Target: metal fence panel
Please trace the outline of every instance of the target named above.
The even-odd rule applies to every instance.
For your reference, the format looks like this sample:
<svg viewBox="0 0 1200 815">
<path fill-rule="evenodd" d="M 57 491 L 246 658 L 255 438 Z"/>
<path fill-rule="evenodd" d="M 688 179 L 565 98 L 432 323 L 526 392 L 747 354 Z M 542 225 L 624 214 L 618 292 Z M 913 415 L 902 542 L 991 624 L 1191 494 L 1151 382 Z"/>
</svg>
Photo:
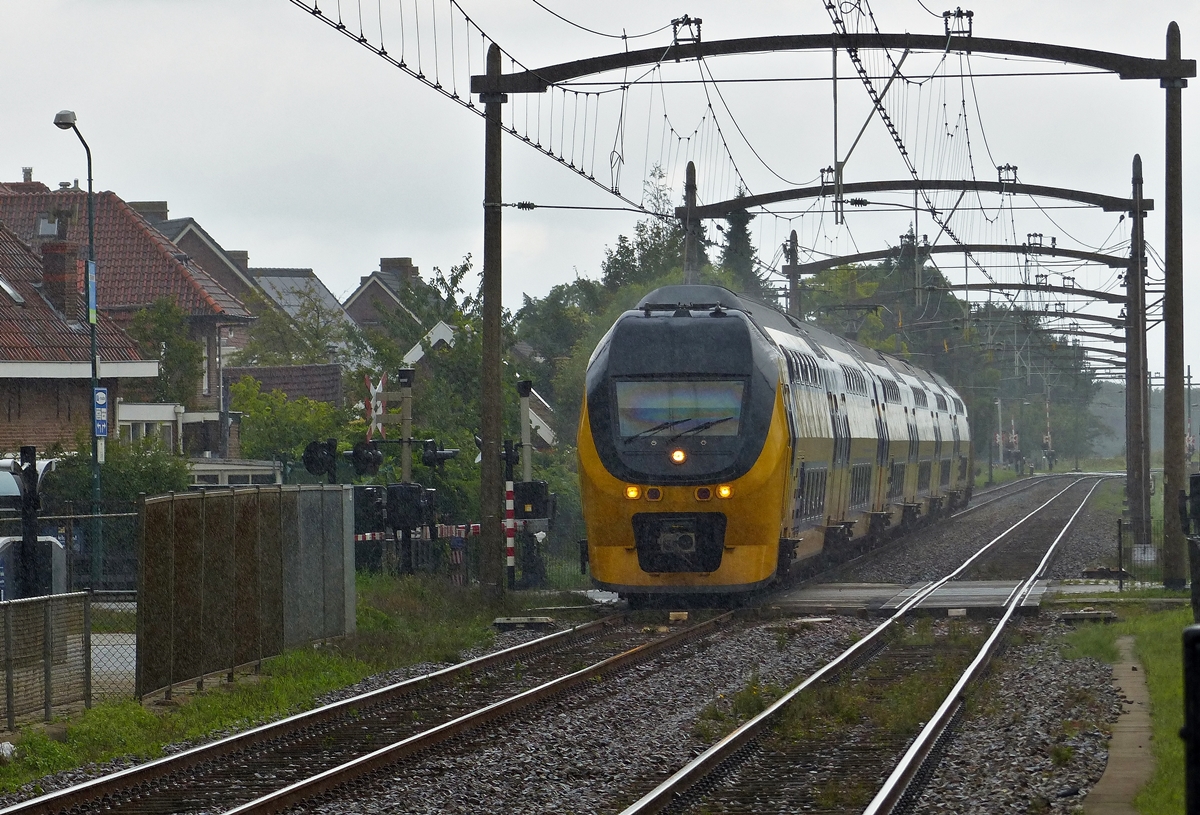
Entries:
<svg viewBox="0 0 1200 815">
<path fill-rule="evenodd" d="M 343 537 L 343 496 L 341 492 L 327 490 L 320 492 L 321 527 L 320 550 L 322 565 L 317 574 L 321 582 L 321 594 L 323 605 L 323 613 L 321 617 L 322 628 L 320 637 L 337 637 L 345 631 L 345 585 L 342 579 L 344 554 Z"/>
<path fill-rule="evenodd" d="M 323 583 L 319 574 L 324 565 L 322 555 L 321 488 L 301 487 L 298 493 L 297 522 L 294 531 L 294 545 L 284 547 L 285 619 L 285 646 L 292 647 L 322 637 L 324 633 L 320 619 L 324 611 Z"/>
<path fill-rule="evenodd" d="M 224 491 L 201 493 L 203 527 L 203 592 L 201 600 L 201 618 L 203 662 L 204 673 L 235 665 L 233 642 L 235 577 L 234 568 L 234 536 L 233 493 Z"/>
<path fill-rule="evenodd" d="M 284 621 L 283 520 L 285 498 L 293 502 L 295 493 L 285 493 L 272 489 L 260 489 L 258 493 L 258 569 L 259 577 L 258 604 L 259 608 L 261 655 L 280 654 L 284 648 Z"/>
<path fill-rule="evenodd" d="M 281 487 L 209 490 L 145 501 L 142 588 L 146 601 L 138 604 L 137 649 L 139 664 L 138 695 L 280 653 L 284 648 L 346 633 L 353 618 L 353 574 L 344 567 L 352 561 L 352 525 L 344 517 L 351 507 L 342 486 Z M 172 620 L 168 627 L 154 621 L 161 616 Z"/>
<path fill-rule="evenodd" d="M 261 490 L 234 493 L 232 497 L 233 532 L 234 586 L 232 606 L 233 636 L 233 664 L 244 664 L 261 659 L 261 632 L 263 627 L 260 612 L 260 574 L 259 505 L 263 498 Z"/>
<path fill-rule="evenodd" d="M 172 622 L 171 641 L 173 660 L 171 674 L 173 681 L 204 675 L 202 643 L 204 633 L 202 627 L 204 550 L 201 494 L 196 494 L 194 499 L 189 495 L 174 495 L 173 531 L 170 543 L 174 552 L 174 568 L 170 578 L 173 585 Z"/>
<path fill-rule="evenodd" d="M 168 498 L 146 499 L 140 511 L 141 521 L 139 533 L 139 591 L 137 595 L 137 651 L 136 658 L 138 687 L 156 688 L 169 684 L 173 662 L 171 647 L 172 637 L 174 547 L 172 541 L 174 527 L 173 512 L 175 503 Z M 146 643 L 159 643 L 159 647 L 148 649 L 142 647 Z"/>
<path fill-rule="evenodd" d="M 89 684 L 86 672 L 84 610 L 88 597 L 83 593 L 31 598 L 0 603 L 0 620 L 3 624 L 2 653 L 5 676 L 4 712 L 9 729 L 14 729 L 17 717 L 39 712 L 48 721 L 55 705 L 86 701 Z"/>
</svg>

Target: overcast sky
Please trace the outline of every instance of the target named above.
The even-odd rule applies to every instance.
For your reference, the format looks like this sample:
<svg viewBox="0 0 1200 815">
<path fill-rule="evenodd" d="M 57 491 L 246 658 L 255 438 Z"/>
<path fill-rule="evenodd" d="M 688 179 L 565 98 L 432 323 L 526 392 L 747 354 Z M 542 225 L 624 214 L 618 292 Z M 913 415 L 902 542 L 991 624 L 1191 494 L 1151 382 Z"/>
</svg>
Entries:
<svg viewBox="0 0 1200 815">
<path fill-rule="evenodd" d="M 310 267 L 341 297 L 386 256 L 409 256 L 424 271 L 481 255 L 483 120 L 284 0 L 0 0 L 5 46 L 0 52 L 0 97 L 6 126 L 0 131 L 0 180 L 19 180 L 23 165 L 49 185 L 85 177 L 84 154 L 74 138 L 51 125 L 55 111 L 72 108 L 94 153 L 96 186 L 131 200 L 168 200 L 172 217 L 194 216 L 225 248 L 248 250 L 252 266 Z M 1002 78 L 982 74 L 1069 68 L 975 57 L 969 66 L 978 79 L 899 83 L 887 102 L 924 178 L 969 173 L 995 181 L 995 164 L 1013 164 L 1024 182 L 1128 196 L 1131 157 L 1139 151 L 1145 163 L 1147 196 L 1162 201 L 1163 93 L 1154 81 L 1122 81 L 1113 76 Z M 619 92 L 593 98 L 593 108 L 559 119 L 559 133 L 594 130 L 594 142 L 580 136 L 578 161 L 608 185 L 611 153 L 621 153 L 621 192 L 638 202 L 646 167 L 662 162 L 678 199 L 689 149 L 702 169 L 701 199 L 719 200 L 741 180 L 755 194 L 811 182 L 833 160 L 831 84 L 828 78 L 829 53 L 711 59 L 704 75 L 721 80 L 771 78 L 773 83 L 637 84 L 626 97 L 623 138 L 616 132 Z M 972 4 L 976 36 L 1038 41 L 1161 58 L 1168 21 L 1180 22 L 1185 58 L 1200 57 L 1200 4 L 1189 0 L 981 0 Z M 504 301 L 510 308 L 578 275 L 598 276 L 605 246 L 633 230 L 637 213 L 563 209 L 505 210 Z M 547 7 L 597 32 L 638 34 L 660 28 L 683 12 L 703 19 L 703 40 L 833 30 L 822 0 L 791 2 L 588 3 L 542 0 Z M 886 248 L 912 223 L 911 199 L 876 197 L 874 212 L 854 212 L 841 228 L 810 202 L 774 206 L 752 223 L 762 262 L 778 263 L 776 248 L 794 227 L 809 252 L 836 254 Z M 568 26 L 529 0 L 459 0 L 473 20 L 522 64 L 534 67 L 622 50 L 622 43 Z M 1065 246 L 1118 251 L 1129 233 L 1117 214 L 1065 210 L 997 212 L 998 199 L 985 199 L 980 212 L 960 211 L 950 223 L 967 242 L 1010 242 L 1037 231 Z M 588 207 L 619 207 L 623 202 L 516 139 L 505 138 L 504 201 Z M 405 48 L 411 65 L 418 28 L 427 68 L 435 46 L 442 65 L 474 46 L 463 25 L 452 43 L 444 26 L 435 40 L 431 20 L 451 20 L 449 0 L 362 2 L 365 35 L 377 42 L 381 22 L 390 54 Z M 1195 172 L 1200 118 L 1195 79 L 1184 93 L 1186 256 L 1197 264 L 1200 188 Z M 908 172 L 887 132 L 874 120 L 847 165 L 847 182 L 904 177 Z M 844 156 L 871 108 L 844 55 L 839 62 L 839 155 Z M 875 0 L 875 20 L 883 32 L 941 33 L 943 23 L 914 0 Z M 903 66 L 906 75 L 958 74 L 965 61 L 913 54 Z M 1082 288 L 1113 288 L 1112 270 L 1047 265 L 1043 271 L 1075 274 Z M 701 77 L 699 65 L 667 65 L 645 79 L 676 83 Z M 538 121 L 538 100 L 511 99 L 505 117 Z M 670 126 L 697 139 L 673 150 L 663 133 L 664 105 Z M 1188 328 L 1188 359 L 1200 365 L 1200 320 Z M 1146 224 L 1150 244 L 1162 248 L 1161 205 Z M 668 30 L 629 42 L 631 49 L 669 45 Z M 1016 260 L 994 257 L 996 278 L 1014 279 Z M 358 28 L 358 0 L 341 0 L 350 28 Z M 918 218 L 919 231 L 943 243 L 927 214 Z M 1188 274 L 1188 307 L 1200 306 L 1200 288 Z M 1150 369 L 1161 370 L 1159 342 L 1152 337 Z M 957 194 L 931 201 L 944 212 L 953 208 Z M 880 55 L 866 61 L 873 72 L 890 70 Z M 714 122 L 727 143 L 733 162 L 724 161 Z M 336 16 L 339 0 L 321 0 L 322 10 Z M 398 25 L 401 8 L 408 22 L 403 42 Z M 964 262 L 944 256 L 950 270 Z"/>
</svg>

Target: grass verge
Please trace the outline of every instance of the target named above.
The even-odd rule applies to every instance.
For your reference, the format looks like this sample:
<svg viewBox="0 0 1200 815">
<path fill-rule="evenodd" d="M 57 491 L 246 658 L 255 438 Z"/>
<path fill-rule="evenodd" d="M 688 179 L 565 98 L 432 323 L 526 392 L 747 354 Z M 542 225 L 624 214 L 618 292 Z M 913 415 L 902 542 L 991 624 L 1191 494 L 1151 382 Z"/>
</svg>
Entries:
<svg viewBox="0 0 1200 815">
<path fill-rule="evenodd" d="M 1134 805 L 1142 815 L 1172 815 L 1184 811 L 1184 747 L 1178 734 L 1183 723 L 1182 630 L 1192 622 L 1190 607 L 1155 612 L 1134 606 L 1121 609 L 1122 621 L 1110 625 L 1096 624 L 1082 626 L 1068 637 L 1068 656 L 1084 655 L 1111 662 L 1117 659 L 1116 637 L 1129 634 L 1135 638 L 1137 656 L 1144 669 L 1150 696 L 1153 745 L 1156 763 L 1154 775 L 1134 800 Z"/>
<path fill-rule="evenodd" d="M 145 759 L 159 756 L 167 744 L 208 738 L 226 731 L 245 728 L 311 708 L 318 697 L 378 672 L 425 662 L 454 662 L 464 650 L 490 644 L 493 638 L 492 619 L 520 611 L 527 604 L 544 605 L 557 599 L 543 595 L 509 595 L 498 603 L 490 603 L 479 588 L 460 588 L 435 578 L 359 575 L 357 581 L 357 635 L 324 645 L 298 649 L 265 661 L 260 676 L 239 679 L 235 684 L 214 683 L 202 693 L 177 697 L 171 705 L 144 705 L 134 700 L 105 702 L 68 721 L 57 722 L 53 727 L 28 726 L 18 734 L 16 759 L 0 768 L 0 790 L 11 791 L 43 776 L 87 764 L 126 756 Z"/>
</svg>

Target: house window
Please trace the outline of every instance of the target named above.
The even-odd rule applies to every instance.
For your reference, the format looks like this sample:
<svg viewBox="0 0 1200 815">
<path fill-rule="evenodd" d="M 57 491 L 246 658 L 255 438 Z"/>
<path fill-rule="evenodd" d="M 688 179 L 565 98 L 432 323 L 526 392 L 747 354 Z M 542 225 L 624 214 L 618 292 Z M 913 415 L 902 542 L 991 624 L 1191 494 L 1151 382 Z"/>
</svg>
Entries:
<svg viewBox="0 0 1200 815">
<path fill-rule="evenodd" d="M 202 394 L 206 396 L 210 394 L 209 358 L 209 350 L 207 337 L 203 346 L 203 355 Z"/>
</svg>

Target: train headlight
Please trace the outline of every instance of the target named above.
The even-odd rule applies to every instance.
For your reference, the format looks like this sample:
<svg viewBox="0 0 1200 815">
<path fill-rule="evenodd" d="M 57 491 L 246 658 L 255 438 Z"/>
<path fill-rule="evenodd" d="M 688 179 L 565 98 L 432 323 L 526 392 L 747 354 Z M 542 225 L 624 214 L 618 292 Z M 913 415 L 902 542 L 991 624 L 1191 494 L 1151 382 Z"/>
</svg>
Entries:
<svg viewBox="0 0 1200 815">
<path fill-rule="evenodd" d="M 646 491 L 646 500 L 654 502 L 662 500 L 662 490 L 657 487 L 649 487 Z"/>
<path fill-rule="evenodd" d="M 625 488 L 625 498 L 632 500 L 636 500 L 640 498 L 641 494 L 641 490 L 639 486 L 635 485 L 627 485 Z"/>
<path fill-rule="evenodd" d="M 695 496 L 698 501 L 707 501 L 711 499 L 712 495 L 711 489 L 707 487 L 700 487 L 695 490 Z"/>
<path fill-rule="evenodd" d="M 687 453 L 682 449 L 676 449 L 670 452 L 670 458 L 672 462 L 677 465 L 683 464 L 687 458 Z"/>
<path fill-rule="evenodd" d="M 716 489 L 716 493 L 719 498 L 726 499 L 730 498 L 733 493 L 733 489 L 731 485 L 724 484 L 718 486 Z"/>
</svg>

